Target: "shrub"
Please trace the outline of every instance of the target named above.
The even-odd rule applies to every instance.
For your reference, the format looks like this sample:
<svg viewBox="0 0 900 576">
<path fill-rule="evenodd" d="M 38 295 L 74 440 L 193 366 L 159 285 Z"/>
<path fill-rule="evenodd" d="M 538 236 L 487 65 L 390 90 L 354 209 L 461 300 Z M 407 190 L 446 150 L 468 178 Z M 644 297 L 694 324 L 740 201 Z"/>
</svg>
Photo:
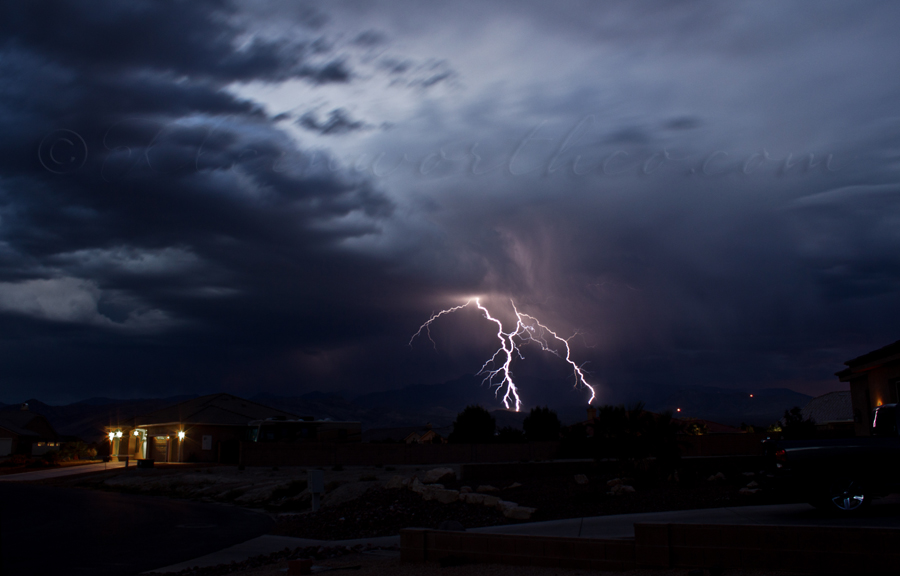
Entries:
<svg viewBox="0 0 900 576">
<path fill-rule="evenodd" d="M 498 431 L 496 438 L 496 441 L 500 443 L 525 443 L 527 440 L 525 432 L 510 426 L 506 426 Z"/>
</svg>

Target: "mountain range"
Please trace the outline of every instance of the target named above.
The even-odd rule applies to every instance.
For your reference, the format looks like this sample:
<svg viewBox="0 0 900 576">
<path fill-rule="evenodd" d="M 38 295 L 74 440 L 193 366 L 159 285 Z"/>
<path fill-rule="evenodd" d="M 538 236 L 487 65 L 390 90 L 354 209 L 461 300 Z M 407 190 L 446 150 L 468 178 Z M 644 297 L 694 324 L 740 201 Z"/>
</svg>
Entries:
<svg viewBox="0 0 900 576">
<path fill-rule="evenodd" d="M 299 415 L 341 421 L 361 421 L 364 429 L 418 426 L 430 423 L 437 427 L 451 425 L 458 413 L 468 405 L 478 404 L 492 411 L 499 428 L 506 426 L 520 428 L 531 406 L 547 405 L 556 411 L 564 425 L 586 420 L 587 399 L 585 390 L 577 390 L 563 383 L 538 380 L 523 381 L 520 386 L 522 397 L 533 400 L 519 412 L 506 409 L 493 389 L 483 384 L 481 378 L 469 375 L 437 385 L 412 385 L 393 390 L 367 393 L 349 399 L 340 394 L 317 391 L 297 396 L 258 394 L 248 399 Z M 753 392 L 715 387 L 676 387 L 654 384 L 644 384 L 614 391 L 602 390 L 603 403 L 632 405 L 641 402 L 646 410 L 657 412 L 672 411 L 677 417 L 694 417 L 736 426 L 742 423 L 765 426 L 781 418 L 784 412 L 794 406 L 803 407 L 813 397 L 785 388 L 761 389 Z M 103 428 L 197 396 L 183 395 L 163 398 L 129 399 L 93 398 L 62 406 L 48 405 L 36 399 L 28 400 L 29 409 L 46 417 L 60 434 L 93 442 L 103 439 Z M 16 409 L 19 405 L 0 404 L 0 410 Z"/>
</svg>

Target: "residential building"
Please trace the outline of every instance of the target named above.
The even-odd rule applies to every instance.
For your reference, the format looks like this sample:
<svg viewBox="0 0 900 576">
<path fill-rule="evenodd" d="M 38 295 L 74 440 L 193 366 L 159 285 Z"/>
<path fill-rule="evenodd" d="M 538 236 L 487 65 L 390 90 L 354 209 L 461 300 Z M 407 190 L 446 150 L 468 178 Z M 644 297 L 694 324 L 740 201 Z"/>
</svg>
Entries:
<svg viewBox="0 0 900 576">
<path fill-rule="evenodd" d="M 875 407 L 885 404 L 900 402 L 900 340 L 886 346 L 845 362 L 847 368 L 837 373 L 840 381 L 849 383 L 852 406 L 852 414 L 856 435 L 869 435 L 871 414 Z"/>
<path fill-rule="evenodd" d="M 60 438 L 47 419 L 43 416 L 30 411 L 27 404 L 23 404 L 17 409 L 0 411 L 0 457 L 15 454 L 30 456 L 39 456 L 51 450 L 58 450 Z"/>
</svg>

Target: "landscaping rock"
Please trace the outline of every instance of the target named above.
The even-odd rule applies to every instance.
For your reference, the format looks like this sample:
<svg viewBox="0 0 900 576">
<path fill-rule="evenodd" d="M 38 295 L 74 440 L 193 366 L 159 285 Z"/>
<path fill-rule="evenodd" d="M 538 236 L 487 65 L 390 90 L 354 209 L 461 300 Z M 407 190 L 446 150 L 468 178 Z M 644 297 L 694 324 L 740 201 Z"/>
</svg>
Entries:
<svg viewBox="0 0 900 576">
<path fill-rule="evenodd" d="M 463 486 L 460 488 L 460 492 L 463 493 L 470 493 L 474 490 L 469 486 Z"/>
<path fill-rule="evenodd" d="M 513 483 L 509 485 L 506 489 L 508 490 L 518 488 L 524 485 L 518 482 L 513 482 Z"/>
<path fill-rule="evenodd" d="M 489 485 L 481 485 L 476 488 L 476 493 L 495 493 L 500 491 L 499 489 L 493 486 Z"/>
<path fill-rule="evenodd" d="M 608 481 L 607 484 L 608 487 L 613 487 L 619 485 L 621 485 L 623 482 L 621 478 L 615 478 Z"/>
<path fill-rule="evenodd" d="M 422 477 L 421 481 L 426 484 L 432 484 L 441 482 L 443 480 L 450 480 L 455 479 L 456 475 L 452 468 L 436 468 L 426 471 Z"/>
<path fill-rule="evenodd" d="M 424 489 L 424 484 L 421 483 L 418 478 L 413 478 L 412 482 L 409 485 L 410 490 L 418 494 L 422 493 Z"/>
<path fill-rule="evenodd" d="M 452 503 L 458 501 L 460 494 L 457 490 L 447 489 L 442 489 L 435 491 L 435 499 L 440 502 L 446 504 Z"/>
<path fill-rule="evenodd" d="M 483 494 L 482 504 L 489 507 L 496 507 L 499 502 L 501 501 L 499 497 Z"/>
<path fill-rule="evenodd" d="M 725 476 L 722 472 L 718 472 L 718 473 L 709 477 L 708 480 L 713 482 L 718 481 L 723 481 L 727 478 Z"/>
<path fill-rule="evenodd" d="M 518 506 L 503 510 L 503 513 L 505 517 L 516 520 L 529 520 L 536 510 L 535 508 Z"/>
<path fill-rule="evenodd" d="M 588 479 L 586 475 L 582 474 L 578 474 L 574 476 L 574 479 L 577 484 L 582 485 L 588 484 Z"/>
<path fill-rule="evenodd" d="M 460 493 L 460 500 L 467 503 L 474 504 L 483 504 L 485 496 L 484 494 L 470 493 Z"/>
<path fill-rule="evenodd" d="M 759 489 L 754 488 L 750 488 L 744 487 L 739 490 L 738 493 L 744 495 L 750 495 L 755 494 L 759 492 Z"/>
<path fill-rule="evenodd" d="M 756 488 L 759 486 L 758 482 L 754 481 L 749 482 L 746 487 L 749 488 Z"/>
<path fill-rule="evenodd" d="M 383 486 L 387 489 L 394 489 L 405 488 L 409 486 L 410 480 L 402 476 L 394 476 Z"/>
</svg>

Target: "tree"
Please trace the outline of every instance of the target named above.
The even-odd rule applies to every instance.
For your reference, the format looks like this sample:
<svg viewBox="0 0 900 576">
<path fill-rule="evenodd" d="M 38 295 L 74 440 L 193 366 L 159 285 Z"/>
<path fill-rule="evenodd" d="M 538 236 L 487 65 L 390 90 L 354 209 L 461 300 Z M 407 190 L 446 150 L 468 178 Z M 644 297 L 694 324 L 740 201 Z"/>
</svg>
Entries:
<svg viewBox="0 0 900 576">
<path fill-rule="evenodd" d="M 525 443 L 527 440 L 526 435 L 523 431 L 511 426 L 507 426 L 500 429 L 497 434 L 496 439 L 497 443 Z"/>
<path fill-rule="evenodd" d="M 802 411 L 800 407 L 796 406 L 789 410 L 785 410 L 784 416 L 782 422 L 782 434 L 785 439 L 808 439 L 814 437 L 816 433 L 815 421 L 810 418 L 803 419 Z"/>
<path fill-rule="evenodd" d="M 561 423 L 556 413 L 545 406 L 532 408 L 529 415 L 524 419 L 523 426 L 525 435 L 529 441 L 552 441 L 559 440 L 561 429 Z"/>
<path fill-rule="evenodd" d="M 455 443 L 484 443 L 493 441 L 496 428 L 496 421 L 487 410 L 480 406 L 470 405 L 458 414 L 453 424 L 453 430 L 448 441 Z"/>
</svg>

